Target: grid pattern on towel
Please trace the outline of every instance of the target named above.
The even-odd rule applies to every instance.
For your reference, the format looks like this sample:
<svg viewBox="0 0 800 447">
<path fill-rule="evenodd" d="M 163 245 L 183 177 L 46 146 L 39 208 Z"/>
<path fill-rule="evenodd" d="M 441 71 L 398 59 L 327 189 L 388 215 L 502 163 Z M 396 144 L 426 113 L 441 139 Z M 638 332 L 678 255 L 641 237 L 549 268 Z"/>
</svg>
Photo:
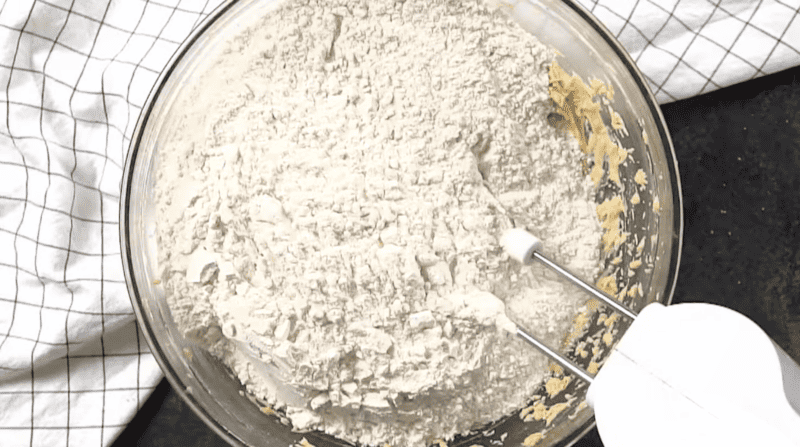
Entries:
<svg viewBox="0 0 800 447">
<path fill-rule="evenodd" d="M 119 195 L 125 156 L 138 115 L 160 71 L 191 30 L 219 4 L 220 0 L 183 1 L 173 0 L 17 0 L 4 2 L 0 8 L 0 237 L 0 369 L 0 434 L 3 446 L 109 446 L 163 377 L 135 322 L 123 276 L 118 235 Z"/>
<path fill-rule="evenodd" d="M 604 24 L 615 37 L 623 44 L 647 79 L 658 101 L 665 103 L 709 92 L 730 85 L 782 70 L 800 64 L 800 0 L 577 0 Z"/>
</svg>

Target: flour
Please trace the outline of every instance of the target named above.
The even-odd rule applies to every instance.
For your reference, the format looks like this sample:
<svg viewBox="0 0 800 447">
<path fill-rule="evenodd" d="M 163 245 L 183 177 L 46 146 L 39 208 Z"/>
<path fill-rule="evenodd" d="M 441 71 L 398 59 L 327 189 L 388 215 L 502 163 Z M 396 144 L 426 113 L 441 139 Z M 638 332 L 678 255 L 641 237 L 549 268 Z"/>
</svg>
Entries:
<svg viewBox="0 0 800 447">
<path fill-rule="evenodd" d="M 186 93 L 185 107 L 169 151 L 161 151 L 158 169 L 159 251 L 162 279 L 175 321 L 188 337 L 199 340 L 228 365 L 252 394 L 285 412 L 296 430 L 318 429 L 352 442 L 405 446 L 445 439 L 498 419 L 526 405 L 546 372 L 546 358 L 509 333 L 517 323 L 557 347 L 584 297 L 540 266 L 520 267 L 504 254 L 498 242 L 505 229 L 526 226 L 543 239 L 547 255 L 589 280 L 597 274 L 601 228 L 595 216 L 592 181 L 581 174 L 578 144 L 545 123 L 549 108 L 547 67 L 554 55 L 504 15 L 476 0 L 291 1 L 233 40 L 210 71 L 196 78 L 196 87 Z"/>
</svg>

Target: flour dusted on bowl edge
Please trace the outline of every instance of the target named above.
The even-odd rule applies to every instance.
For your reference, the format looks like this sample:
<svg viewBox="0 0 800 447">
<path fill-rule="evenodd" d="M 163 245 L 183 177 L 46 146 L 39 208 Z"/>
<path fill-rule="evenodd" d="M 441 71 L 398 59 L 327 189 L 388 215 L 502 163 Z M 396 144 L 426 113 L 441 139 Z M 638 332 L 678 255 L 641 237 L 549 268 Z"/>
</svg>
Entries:
<svg viewBox="0 0 800 447">
<path fill-rule="evenodd" d="M 547 254 L 584 278 L 596 277 L 602 231 L 595 213 L 593 182 L 581 173 L 581 152 L 574 140 L 549 125 L 548 68 L 554 55 L 504 15 L 476 0 L 457 1 L 339 1 L 288 1 L 260 23 L 238 35 L 209 71 L 196 77 L 169 149 L 160 151 L 157 179 L 159 259 L 170 309 L 180 329 L 190 338 L 204 341 L 253 395 L 284 411 L 296 430 L 318 429 L 351 442 L 405 446 L 445 439 L 498 419 L 526 405 L 545 375 L 547 360 L 498 326 L 495 316 L 504 308 L 513 321 L 557 346 L 584 298 L 541 267 L 519 267 L 504 254 L 498 242 L 506 228 L 528 227 L 544 240 Z"/>
</svg>

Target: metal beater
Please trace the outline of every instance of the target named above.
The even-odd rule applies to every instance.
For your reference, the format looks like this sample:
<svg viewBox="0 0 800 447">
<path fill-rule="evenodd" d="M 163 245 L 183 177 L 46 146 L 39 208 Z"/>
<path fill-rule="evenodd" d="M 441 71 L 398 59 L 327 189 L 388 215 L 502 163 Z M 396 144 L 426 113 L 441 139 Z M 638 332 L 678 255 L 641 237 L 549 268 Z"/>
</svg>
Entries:
<svg viewBox="0 0 800 447">
<path fill-rule="evenodd" d="M 593 375 L 518 327 L 517 335 L 540 350 L 571 373 L 590 384 L 586 400 L 593 409 L 601 438 L 607 447 L 703 447 L 718 446 L 732 447 L 773 446 L 800 447 L 800 367 L 753 322 L 743 315 L 724 307 L 702 303 L 688 303 L 666 306 L 659 303 L 649 304 L 638 314 L 618 301 L 593 287 L 541 254 L 542 242 L 524 229 L 513 229 L 504 234 L 501 244 L 511 258 L 526 265 L 538 260 L 633 322 L 612 350 L 597 375 Z"/>
</svg>

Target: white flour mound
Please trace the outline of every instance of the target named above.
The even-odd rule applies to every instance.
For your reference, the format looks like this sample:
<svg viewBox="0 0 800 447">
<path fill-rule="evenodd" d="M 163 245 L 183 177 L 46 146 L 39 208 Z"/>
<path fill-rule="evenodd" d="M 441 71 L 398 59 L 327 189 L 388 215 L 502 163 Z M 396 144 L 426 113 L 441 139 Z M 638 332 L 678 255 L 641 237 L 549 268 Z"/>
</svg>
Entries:
<svg viewBox="0 0 800 447">
<path fill-rule="evenodd" d="M 546 358 L 502 329 L 504 309 L 519 324 L 557 347 L 584 297 L 540 267 L 519 267 L 504 254 L 498 242 L 505 229 L 526 226 L 544 241 L 548 256 L 589 280 L 597 274 L 601 228 L 595 215 L 592 182 L 582 175 L 578 145 L 546 124 L 549 110 L 547 67 L 554 55 L 500 12 L 476 0 L 291 1 L 234 39 L 208 72 L 194 77 L 168 150 L 160 150 L 157 177 L 159 260 L 170 306 L 177 324 L 190 337 L 207 341 L 210 350 L 228 365 L 252 394 L 285 411 L 296 430 L 318 429 L 352 442 L 406 446 L 448 438 L 497 419 L 525 405 L 546 372 Z"/>
</svg>

